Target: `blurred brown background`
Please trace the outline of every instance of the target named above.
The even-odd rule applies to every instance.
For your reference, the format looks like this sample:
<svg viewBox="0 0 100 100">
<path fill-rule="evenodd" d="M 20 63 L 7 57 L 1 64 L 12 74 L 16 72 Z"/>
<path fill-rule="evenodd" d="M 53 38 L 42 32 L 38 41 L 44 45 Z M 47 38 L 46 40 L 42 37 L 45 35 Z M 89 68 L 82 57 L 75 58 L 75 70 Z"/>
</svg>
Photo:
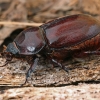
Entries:
<svg viewBox="0 0 100 100">
<path fill-rule="evenodd" d="M 3 21 L 12 21 L 25 22 L 29 22 L 44 23 L 50 20 L 60 17 L 70 15 L 83 13 L 85 14 L 89 14 L 100 20 L 100 0 L 0 0 L 0 20 Z M 15 33 L 11 35 L 11 33 L 15 30 L 19 28 L 25 28 L 25 26 L 5 25 L 0 25 L 0 44 L 1 46 L 0 51 L 1 49 L 3 44 L 7 45 L 8 43 L 12 41 L 21 30 L 17 30 L 17 32 L 13 32 Z M 7 40 L 4 44 L 3 42 L 5 38 Z"/>
<path fill-rule="evenodd" d="M 31 21 L 39 23 L 42 22 L 47 22 L 47 21 L 55 18 L 64 16 L 69 15 L 82 13 L 87 14 L 89 14 L 99 19 L 100 17 L 100 0 L 15 0 L 17 1 L 13 0 L 0 0 L 0 19 L 6 20 L 19 21 Z"/>
<path fill-rule="evenodd" d="M 60 17 L 70 15 L 82 13 L 87 14 L 89 14 L 100 20 L 100 0 L 0 0 L 0 20 L 3 21 L 12 21 L 25 22 L 29 22 L 44 23 L 50 20 Z M 25 28 L 20 26 L 15 26 L 7 25 L 12 28 L 5 27 L 7 26 L 5 25 L 1 25 L 0 28 L 0 44 L 2 44 L 5 38 L 7 38 L 11 33 L 13 31 L 16 29 L 20 28 L 18 27 Z M 11 40 L 13 40 L 12 37 Z"/>
</svg>

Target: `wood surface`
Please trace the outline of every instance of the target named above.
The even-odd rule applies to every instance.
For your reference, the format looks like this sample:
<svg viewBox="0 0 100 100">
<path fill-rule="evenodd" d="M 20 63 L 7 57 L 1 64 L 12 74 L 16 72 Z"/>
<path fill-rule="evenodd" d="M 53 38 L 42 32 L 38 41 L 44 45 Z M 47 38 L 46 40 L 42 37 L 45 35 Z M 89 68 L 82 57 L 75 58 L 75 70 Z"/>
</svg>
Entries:
<svg viewBox="0 0 100 100">
<path fill-rule="evenodd" d="M 100 78 L 100 57 L 98 56 L 89 56 L 89 57 L 82 59 L 73 59 L 67 60 L 67 61 L 63 63 L 66 67 L 67 68 L 69 69 L 68 72 L 65 71 L 59 67 L 58 66 L 54 67 L 48 61 L 41 58 L 36 68 L 35 67 L 35 72 L 31 74 L 29 78 L 28 79 L 28 85 L 39 86 L 58 86 L 62 85 L 75 84 L 81 82 L 98 81 Z M 27 62 L 16 59 L 13 59 L 13 61 L 7 65 L 3 67 L 0 67 L 0 85 L 3 86 L 18 86 L 23 83 L 24 83 L 26 77 L 25 75 L 28 69 L 29 69 L 29 64 L 28 66 Z M 1 63 L 0 65 L 3 65 L 5 61 L 6 60 L 1 58 Z"/>
</svg>

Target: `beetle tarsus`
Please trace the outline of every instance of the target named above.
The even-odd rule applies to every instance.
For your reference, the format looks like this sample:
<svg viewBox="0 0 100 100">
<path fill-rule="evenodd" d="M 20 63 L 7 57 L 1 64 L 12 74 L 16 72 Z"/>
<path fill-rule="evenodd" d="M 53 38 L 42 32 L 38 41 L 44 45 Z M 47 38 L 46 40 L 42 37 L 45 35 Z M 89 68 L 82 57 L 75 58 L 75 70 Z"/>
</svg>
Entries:
<svg viewBox="0 0 100 100">
<path fill-rule="evenodd" d="M 62 69 L 68 73 L 69 73 L 69 69 L 64 66 L 62 66 Z"/>
<path fill-rule="evenodd" d="M 28 70 L 28 72 L 26 74 L 26 78 L 23 84 L 20 85 L 20 87 L 24 86 L 28 81 L 28 77 L 30 77 L 30 70 Z"/>
<path fill-rule="evenodd" d="M 28 72 L 26 74 L 26 78 L 24 83 L 19 86 L 21 86 L 25 85 L 28 81 L 28 77 L 30 77 L 30 75 L 33 71 L 29 68 Z"/>
<path fill-rule="evenodd" d="M 20 87 L 24 86 L 27 82 L 27 77 L 24 83 L 20 85 Z"/>
<path fill-rule="evenodd" d="M 26 74 L 26 78 L 24 83 L 22 84 L 21 85 L 21 86 L 25 85 L 28 81 L 28 77 L 29 79 L 30 75 L 32 72 L 32 71 L 30 67 L 28 71 Z"/>
</svg>

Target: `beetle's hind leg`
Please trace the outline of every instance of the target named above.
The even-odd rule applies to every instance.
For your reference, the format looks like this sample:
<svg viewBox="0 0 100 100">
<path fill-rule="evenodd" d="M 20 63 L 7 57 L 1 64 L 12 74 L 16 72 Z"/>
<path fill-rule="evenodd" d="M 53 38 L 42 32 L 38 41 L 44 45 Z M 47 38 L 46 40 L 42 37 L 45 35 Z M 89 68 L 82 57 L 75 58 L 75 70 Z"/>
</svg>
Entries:
<svg viewBox="0 0 100 100">
<path fill-rule="evenodd" d="M 84 53 L 89 54 L 100 55 L 100 51 L 96 50 L 98 51 L 87 51 Z"/>
<path fill-rule="evenodd" d="M 70 70 L 61 64 L 61 63 L 54 59 L 51 59 L 53 63 L 54 63 L 59 66 L 68 73 L 69 71 Z"/>
</svg>

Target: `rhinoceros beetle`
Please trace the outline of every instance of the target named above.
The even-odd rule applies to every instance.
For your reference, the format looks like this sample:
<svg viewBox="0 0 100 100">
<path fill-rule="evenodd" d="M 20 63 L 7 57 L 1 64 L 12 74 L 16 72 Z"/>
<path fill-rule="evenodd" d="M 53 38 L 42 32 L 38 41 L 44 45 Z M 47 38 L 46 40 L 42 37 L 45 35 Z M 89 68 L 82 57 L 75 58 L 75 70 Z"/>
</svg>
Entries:
<svg viewBox="0 0 100 100">
<path fill-rule="evenodd" d="M 62 65 L 62 61 L 69 57 L 82 57 L 92 53 L 95 54 L 100 54 L 99 50 L 100 48 L 100 22 L 91 16 L 83 14 L 76 14 L 78 15 L 73 15 L 55 19 L 44 24 L 38 27 L 32 27 L 27 29 L 23 31 L 16 37 L 12 43 L 9 43 L 6 49 L 1 55 L 6 57 L 6 62 L 5 64 L 9 63 L 12 59 L 13 57 L 17 57 L 25 59 L 28 58 L 28 61 L 27 61 L 30 65 L 30 67 L 26 75 L 26 79 L 25 84 L 31 72 L 33 72 L 39 60 L 39 55 L 43 55 L 53 63 L 59 66 L 65 70 L 65 71 L 69 70 Z"/>
</svg>

